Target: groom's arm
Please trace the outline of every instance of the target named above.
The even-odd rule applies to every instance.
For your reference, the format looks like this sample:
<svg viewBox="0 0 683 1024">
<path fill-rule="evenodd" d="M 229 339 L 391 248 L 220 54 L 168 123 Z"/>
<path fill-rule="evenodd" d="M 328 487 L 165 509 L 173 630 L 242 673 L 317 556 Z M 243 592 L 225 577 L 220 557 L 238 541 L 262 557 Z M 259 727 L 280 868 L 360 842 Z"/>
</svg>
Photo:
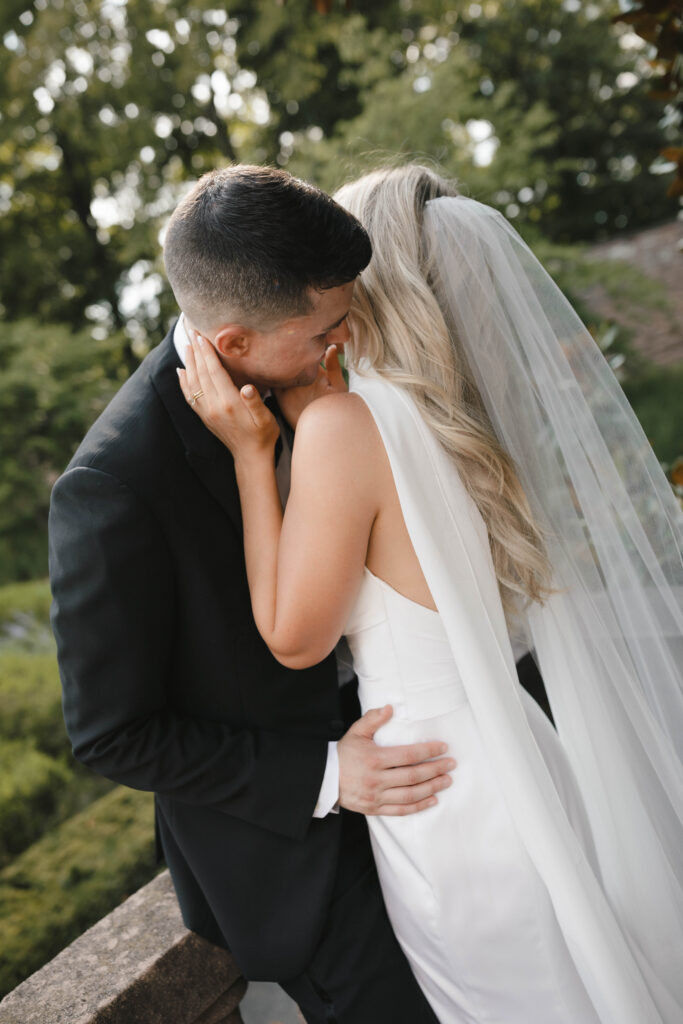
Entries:
<svg viewBox="0 0 683 1024">
<path fill-rule="evenodd" d="M 235 729 L 224 723 L 176 713 L 166 698 L 175 623 L 172 560 L 156 520 L 126 485 L 108 474 L 91 468 L 73 468 L 60 479 L 53 490 L 50 515 L 50 569 L 53 600 L 52 616 L 64 693 L 64 715 L 75 756 L 98 773 L 134 788 L 168 794 L 182 801 L 208 806 L 287 836 L 301 839 L 309 827 L 325 770 L 328 747 L 326 740 L 257 730 Z"/>
</svg>

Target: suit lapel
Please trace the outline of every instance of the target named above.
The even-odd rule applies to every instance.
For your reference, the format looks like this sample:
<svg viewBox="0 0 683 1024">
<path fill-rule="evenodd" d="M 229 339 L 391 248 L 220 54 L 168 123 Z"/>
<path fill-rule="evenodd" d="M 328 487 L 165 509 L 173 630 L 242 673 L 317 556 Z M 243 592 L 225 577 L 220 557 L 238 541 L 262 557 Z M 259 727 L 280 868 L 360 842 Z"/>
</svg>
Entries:
<svg viewBox="0 0 683 1024">
<path fill-rule="evenodd" d="M 242 534 L 241 512 L 232 456 L 228 450 L 206 427 L 185 401 L 180 388 L 176 370 L 182 365 L 173 341 L 173 327 L 152 357 L 154 364 L 150 370 L 152 382 L 184 446 L 186 458 L 195 474 L 228 515 L 241 538 Z"/>
</svg>

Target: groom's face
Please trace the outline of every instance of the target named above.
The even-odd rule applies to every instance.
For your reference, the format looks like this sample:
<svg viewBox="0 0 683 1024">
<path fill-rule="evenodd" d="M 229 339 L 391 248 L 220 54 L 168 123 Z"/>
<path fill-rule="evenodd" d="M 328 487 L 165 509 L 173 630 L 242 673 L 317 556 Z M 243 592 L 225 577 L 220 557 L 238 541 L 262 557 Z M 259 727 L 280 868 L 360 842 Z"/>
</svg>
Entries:
<svg viewBox="0 0 683 1024">
<path fill-rule="evenodd" d="M 311 289 L 312 309 L 310 313 L 285 320 L 270 330 L 261 332 L 232 325 L 218 332 L 214 342 L 237 387 L 247 383 L 254 383 L 262 392 L 270 388 L 289 388 L 313 383 L 317 377 L 319 365 L 328 346 L 334 343 L 341 347 L 350 337 L 346 319 L 350 307 L 354 286 L 352 282 L 320 292 Z"/>
</svg>

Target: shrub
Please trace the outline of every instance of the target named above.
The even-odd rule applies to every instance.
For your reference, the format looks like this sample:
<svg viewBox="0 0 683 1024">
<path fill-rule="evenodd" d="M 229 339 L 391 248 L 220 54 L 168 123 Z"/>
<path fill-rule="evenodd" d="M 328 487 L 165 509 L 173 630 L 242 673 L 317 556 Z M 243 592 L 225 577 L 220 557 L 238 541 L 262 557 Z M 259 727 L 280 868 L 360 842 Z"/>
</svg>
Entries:
<svg viewBox="0 0 683 1024">
<path fill-rule="evenodd" d="M 6 863 L 11 856 L 24 849 L 44 830 L 46 821 L 54 812 L 59 802 L 61 789 L 69 779 L 69 772 L 61 763 L 41 752 L 29 741 L 4 741 L 0 747 L 0 864 Z"/>
<path fill-rule="evenodd" d="M 65 323 L 22 320 L 4 321 L 0 365 L 0 447 L 4 454 L 0 472 L 0 581 L 9 582 L 45 575 L 47 568 L 47 519 L 51 486 L 62 471 L 91 423 L 103 409 L 129 372 L 123 356 L 128 343 L 121 333 L 111 332 L 102 341 L 93 337 L 91 329 L 77 330 Z"/>
<path fill-rule="evenodd" d="M 0 736 L 10 739 L 33 739 L 37 747 L 47 753 L 54 755 L 68 752 L 69 745 L 64 726 L 61 703 L 61 690 L 55 654 L 31 654 L 14 651 L 0 652 Z"/>
<path fill-rule="evenodd" d="M 4 864 L 10 854 L 20 852 L 47 830 L 58 824 L 113 788 L 113 783 L 100 777 L 76 762 L 72 756 L 62 717 L 61 690 L 55 653 L 32 653 L 16 648 L 12 639 L 0 653 L 0 739 L 5 747 L 2 782 L 0 786 L 0 867 Z M 48 631 L 45 621 L 49 604 L 49 591 L 44 581 L 13 585 L 0 588 L 0 617 L 24 615 L 40 628 Z M 7 826 L 6 814 L 13 820 L 19 815 L 17 827 Z M 53 782 L 59 775 L 58 785 L 48 784 L 48 778 Z M 50 757 L 42 759 L 39 752 Z"/>
<path fill-rule="evenodd" d="M 49 624 L 49 612 L 51 597 L 48 580 L 37 580 L 24 583 L 15 583 L 0 587 L 0 648 L 36 651 L 54 651 L 54 641 Z"/>
<path fill-rule="evenodd" d="M 41 579 L 26 582 L 10 584 L 0 587 L 0 621 L 5 621 L 11 619 L 16 611 L 31 614 L 37 621 L 48 624 L 51 597 L 48 579 Z"/>
<path fill-rule="evenodd" d="M 635 411 L 652 446 L 660 459 L 668 465 L 683 453 L 683 365 L 675 364 L 671 366 L 652 366 L 626 380 L 623 385 L 626 394 Z"/>
<path fill-rule="evenodd" d="M 3 923 L 0 933 L 0 997 L 8 992 L 158 872 L 154 856 L 153 801 L 151 794 L 118 787 L 83 811 L 47 834 L 0 872 L 0 919 Z"/>
</svg>

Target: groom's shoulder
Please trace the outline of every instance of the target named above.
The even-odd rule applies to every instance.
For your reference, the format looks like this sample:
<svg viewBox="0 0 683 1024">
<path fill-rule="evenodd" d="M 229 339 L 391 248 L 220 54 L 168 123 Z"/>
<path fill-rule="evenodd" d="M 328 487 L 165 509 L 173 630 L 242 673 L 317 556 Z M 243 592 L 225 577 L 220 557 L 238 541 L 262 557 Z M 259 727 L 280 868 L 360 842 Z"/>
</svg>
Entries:
<svg viewBox="0 0 683 1024">
<path fill-rule="evenodd" d="M 173 427 L 155 383 L 155 378 L 165 362 L 173 363 L 169 349 L 173 343 L 171 334 L 147 355 L 140 365 L 124 383 L 88 431 L 68 465 L 67 471 L 79 467 L 91 468 L 106 472 L 123 479 L 146 471 L 175 441 Z M 171 364 L 167 369 L 176 376 Z"/>
</svg>

